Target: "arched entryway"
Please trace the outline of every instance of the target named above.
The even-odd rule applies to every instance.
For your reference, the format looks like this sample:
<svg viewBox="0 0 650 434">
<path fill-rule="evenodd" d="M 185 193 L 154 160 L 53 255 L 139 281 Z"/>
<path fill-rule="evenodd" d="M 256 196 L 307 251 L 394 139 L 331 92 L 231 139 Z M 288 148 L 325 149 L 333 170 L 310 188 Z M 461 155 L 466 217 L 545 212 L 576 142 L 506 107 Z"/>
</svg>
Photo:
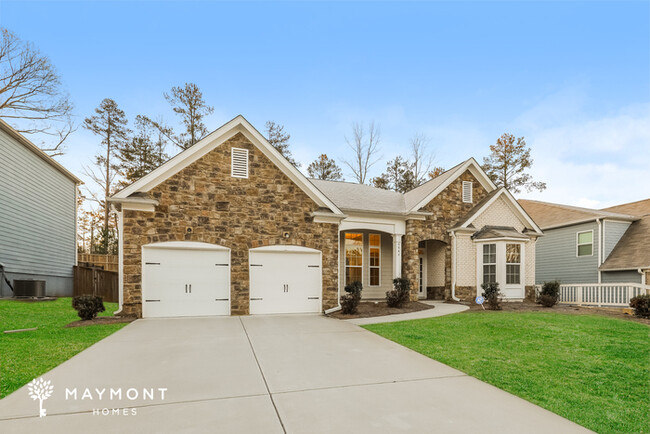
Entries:
<svg viewBox="0 0 650 434">
<path fill-rule="evenodd" d="M 445 299 L 445 289 L 447 285 L 447 268 L 448 244 L 439 240 L 423 240 L 418 243 L 418 277 L 417 282 L 418 288 L 418 298 L 425 298 L 437 300 L 441 300 Z"/>
</svg>

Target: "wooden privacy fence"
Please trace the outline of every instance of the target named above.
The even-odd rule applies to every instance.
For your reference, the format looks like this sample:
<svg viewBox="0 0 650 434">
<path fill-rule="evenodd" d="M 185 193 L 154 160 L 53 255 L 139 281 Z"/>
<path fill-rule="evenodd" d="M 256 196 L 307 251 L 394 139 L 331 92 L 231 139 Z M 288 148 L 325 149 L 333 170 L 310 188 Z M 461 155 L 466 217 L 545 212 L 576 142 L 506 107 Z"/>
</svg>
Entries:
<svg viewBox="0 0 650 434">
<path fill-rule="evenodd" d="M 628 307 L 630 299 L 638 295 L 650 293 L 650 286 L 631 283 L 602 283 L 600 284 L 564 284 L 560 285 L 560 293 L 559 302 L 565 304 L 571 304 L 601 306 L 615 306 Z"/>
<path fill-rule="evenodd" d="M 104 270 L 118 272 L 118 255 L 91 254 L 85 253 L 79 253 L 77 259 L 78 265 L 82 265 L 87 264 L 93 267 L 103 267 Z"/>
<path fill-rule="evenodd" d="M 73 292 L 74 296 L 83 295 L 94 295 L 101 296 L 105 302 L 119 302 L 119 298 L 118 289 L 119 285 L 117 272 L 108 271 L 93 267 L 74 266 L 74 279 Z"/>
</svg>

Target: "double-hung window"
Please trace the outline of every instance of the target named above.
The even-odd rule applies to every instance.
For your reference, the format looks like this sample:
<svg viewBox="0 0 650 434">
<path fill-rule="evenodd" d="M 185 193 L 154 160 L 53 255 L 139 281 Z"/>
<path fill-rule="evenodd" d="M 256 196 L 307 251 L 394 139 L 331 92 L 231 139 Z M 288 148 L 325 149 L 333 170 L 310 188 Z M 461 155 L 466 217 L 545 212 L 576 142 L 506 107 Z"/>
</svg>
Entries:
<svg viewBox="0 0 650 434">
<path fill-rule="evenodd" d="M 362 282 L 363 256 L 363 234 L 359 233 L 345 233 L 345 284 L 347 285 L 356 281 Z"/>
<path fill-rule="evenodd" d="M 483 244 L 483 283 L 496 283 L 496 269 L 497 263 L 496 256 L 496 244 Z"/>
<path fill-rule="evenodd" d="M 584 232 L 577 232 L 577 257 L 586 256 L 593 256 L 593 231 L 586 231 Z"/>
<path fill-rule="evenodd" d="M 380 261 L 381 239 L 381 234 L 369 234 L 369 275 L 370 279 L 369 286 L 380 286 Z"/>
<path fill-rule="evenodd" d="M 506 244 L 506 284 L 520 284 L 521 258 L 521 244 Z"/>
</svg>

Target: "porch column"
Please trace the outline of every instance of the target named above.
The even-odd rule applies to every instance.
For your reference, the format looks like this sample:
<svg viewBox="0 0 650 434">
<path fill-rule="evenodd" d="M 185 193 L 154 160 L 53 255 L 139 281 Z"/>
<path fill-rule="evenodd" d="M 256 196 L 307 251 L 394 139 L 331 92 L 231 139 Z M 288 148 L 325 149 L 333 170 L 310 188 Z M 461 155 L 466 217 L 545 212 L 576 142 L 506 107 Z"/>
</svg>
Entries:
<svg viewBox="0 0 650 434">
<path fill-rule="evenodd" d="M 400 278 L 402 275 L 402 234 L 392 234 L 393 240 L 393 274 L 394 278 Z"/>
</svg>

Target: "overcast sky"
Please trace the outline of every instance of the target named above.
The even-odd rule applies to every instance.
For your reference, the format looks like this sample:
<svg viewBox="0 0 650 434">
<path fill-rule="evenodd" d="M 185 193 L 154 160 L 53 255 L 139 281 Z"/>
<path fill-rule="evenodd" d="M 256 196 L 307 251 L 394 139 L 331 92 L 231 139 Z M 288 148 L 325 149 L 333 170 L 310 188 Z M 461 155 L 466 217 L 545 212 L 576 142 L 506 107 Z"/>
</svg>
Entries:
<svg viewBox="0 0 650 434">
<path fill-rule="evenodd" d="M 78 124 L 106 97 L 115 99 L 131 120 L 138 114 L 175 119 L 161 93 L 186 82 L 196 82 L 215 111 L 205 122 L 211 131 L 240 113 L 261 131 L 267 119 L 282 123 L 292 135 L 291 150 L 303 169 L 322 152 L 340 162 L 348 153 L 344 138 L 353 122 L 377 122 L 382 130 L 382 161 L 373 168 L 372 175 L 378 175 L 393 156 L 406 153 L 409 138 L 418 132 L 428 136 L 438 164 L 448 168 L 472 156 L 480 161 L 503 132 L 525 137 L 534 157 L 533 177 L 548 184 L 546 192 L 521 193 L 519 197 L 584 206 L 603 207 L 650 197 L 650 2 L 508 2 L 322 3 L 124 2 L 0 1 L 0 24 L 35 44 L 57 68 L 72 99 Z M 80 128 L 69 140 L 66 154 L 58 160 L 83 179 L 82 164 L 88 164 L 97 150 L 98 138 Z"/>
</svg>

